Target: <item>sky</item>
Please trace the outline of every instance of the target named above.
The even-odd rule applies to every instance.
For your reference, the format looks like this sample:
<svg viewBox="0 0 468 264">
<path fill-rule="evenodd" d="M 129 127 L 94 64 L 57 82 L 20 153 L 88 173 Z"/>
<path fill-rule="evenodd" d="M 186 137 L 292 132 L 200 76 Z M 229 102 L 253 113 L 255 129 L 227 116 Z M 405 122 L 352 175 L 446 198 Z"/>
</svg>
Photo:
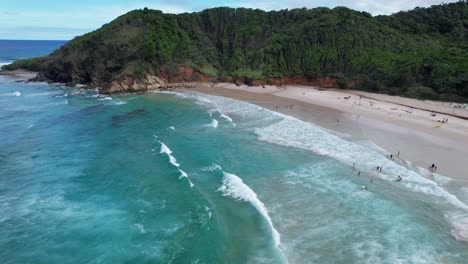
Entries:
<svg viewBox="0 0 468 264">
<path fill-rule="evenodd" d="M 457 2 L 458 0 L 335 0 L 259 0 L 252 1 L 242 0 L 229 0 L 225 1 L 217 0 L 192 1 L 186 0 L 83 0 L 76 1 L 61 0 L 0 0 L 0 39 L 67 40 L 99 28 L 104 24 L 129 11 L 146 7 L 161 10 L 166 13 L 173 13 L 196 12 L 208 8 L 223 6 L 234 7 L 259 8 L 267 11 L 272 10 L 299 8 L 329 7 L 344 6 L 355 10 L 368 12 L 374 15 L 386 15 L 401 11 L 409 10 L 415 7 L 427 7 L 435 4 Z"/>
</svg>

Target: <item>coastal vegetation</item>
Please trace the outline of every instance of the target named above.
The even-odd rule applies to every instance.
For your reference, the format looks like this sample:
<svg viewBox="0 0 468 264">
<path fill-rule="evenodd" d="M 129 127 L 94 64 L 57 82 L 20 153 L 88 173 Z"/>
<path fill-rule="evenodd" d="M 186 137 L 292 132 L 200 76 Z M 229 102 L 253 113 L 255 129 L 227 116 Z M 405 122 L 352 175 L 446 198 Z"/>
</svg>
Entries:
<svg viewBox="0 0 468 264">
<path fill-rule="evenodd" d="M 266 83 L 270 80 L 288 77 L 302 77 L 312 79 L 322 77 L 336 77 L 341 88 L 350 88 L 426 99 L 447 100 L 461 100 L 468 97 L 468 1 L 460 1 L 455 3 L 438 5 L 427 8 L 420 8 L 387 16 L 375 16 L 343 7 L 281 10 L 268 12 L 243 8 L 214 8 L 195 13 L 169 14 L 149 9 L 135 10 L 121 16 L 97 30 L 74 39 L 48 56 L 18 61 L 3 68 L 9 70 L 21 68 L 38 71 L 40 78 L 57 82 L 88 84 L 94 86 L 107 87 L 111 82 L 130 76 L 138 79 L 148 74 L 159 76 L 162 71 L 168 76 L 177 75 L 180 66 L 191 67 L 201 74 L 215 80 L 230 81 L 241 78 L 249 84 L 256 80 Z M 191 81 L 200 81 L 195 74 Z"/>
</svg>

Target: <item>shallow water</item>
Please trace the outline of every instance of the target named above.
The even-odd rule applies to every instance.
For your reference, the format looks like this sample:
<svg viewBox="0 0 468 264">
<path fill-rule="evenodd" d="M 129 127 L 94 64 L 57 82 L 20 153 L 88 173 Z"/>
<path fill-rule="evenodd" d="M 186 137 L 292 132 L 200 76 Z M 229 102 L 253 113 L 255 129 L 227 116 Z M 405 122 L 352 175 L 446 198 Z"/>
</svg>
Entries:
<svg viewBox="0 0 468 264">
<path fill-rule="evenodd" d="M 161 92 L 105 98 L 97 96 L 94 91 L 35 84 L 16 83 L 4 78 L 0 80 L 0 176 L 0 258 L 3 263 L 125 262 L 188 263 L 465 263 L 468 258 L 467 231 L 467 190 L 452 184 L 449 178 L 435 176 L 402 162 L 385 160 L 384 154 L 370 146 L 349 142 L 315 126 L 253 105 L 230 99 L 187 92 L 179 93 Z M 384 165 L 384 173 L 374 173 L 374 164 Z M 394 177 L 401 174 L 405 180 L 397 183 Z"/>
</svg>

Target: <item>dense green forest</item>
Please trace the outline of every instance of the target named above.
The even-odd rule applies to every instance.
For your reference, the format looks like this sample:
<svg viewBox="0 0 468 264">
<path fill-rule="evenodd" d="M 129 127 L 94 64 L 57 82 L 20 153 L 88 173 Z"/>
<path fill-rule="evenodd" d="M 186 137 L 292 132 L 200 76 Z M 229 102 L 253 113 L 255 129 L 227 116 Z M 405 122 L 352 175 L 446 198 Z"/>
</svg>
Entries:
<svg viewBox="0 0 468 264">
<path fill-rule="evenodd" d="M 271 77 L 300 76 L 310 77 L 333 76 L 342 80 L 341 88 L 345 88 L 348 80 L 359 79 L 358 89 L 423 98 L 446 100 L 460 100 L 468 97 L 468 1 L 454 3 L 416 9 L 387 16 L 372 16 L 365 12 L 354 11 L 344 7 L 282 10 L 269 12 L 242 8 L 214 8 L 195 13 L 165 14 L 160 11 L 147 9 L 131 11 L 99 29 L 74 39 L 49 56 L 19 61 L 4 68 L 8 70 L 23 68 L 39 71 L 42 77 L 53 81 L 90 84 L 96 86 L 104 86 L 112 81 L 129 75 L 137 78 L 148 73 L 157 74 L 162 67 L 170 73 L 180 65 L 192 67 L 207 75 L 219 80 L 230 80 L 234 77 L 244 77 L 248 80 L 266 80 Z"/>
</svg>

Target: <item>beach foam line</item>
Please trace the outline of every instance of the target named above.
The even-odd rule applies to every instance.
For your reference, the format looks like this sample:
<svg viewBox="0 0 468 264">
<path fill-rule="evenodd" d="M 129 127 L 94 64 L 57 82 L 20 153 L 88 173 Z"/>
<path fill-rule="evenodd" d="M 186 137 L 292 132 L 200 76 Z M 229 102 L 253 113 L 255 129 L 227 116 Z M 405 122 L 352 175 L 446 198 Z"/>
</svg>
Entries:
<svg viewBox="0 0 468 264">
<path fill-rule="evenodd" d="M 0 96 L 5 97 L 18 97 L 22 95 L 19 91 L 15 91 L 15 92 L 4 93 L 0 94 Z"/>
<path fill-rule="evenodd" d="M 455 195 L 451 193 L 436 182 L 421 175 L 414 171 L 386 158 L 383 154 L 376 150 L 344 139 L 330 133 L 316 125 L 296 118 L 272 111 L 256 105 L 241 101 L 228 98 L 197 93 L 191 93 L 192 98 L 196 99 L 201 98 L 200 102 L 206 106 L 211 108 L 215 107 L 217 111 L 242 117 L 238 122 L 248 129 L 252 129 L 257 136 L 259 140 L 274 144 L 307 150 L 317 154 L 330 157 L 350 166 L 355 165 L 357 170 L 371 172 L 375 171 L 376 166 L 383 166 L 383 173 L 377 173 L 377 177 L 390 182 L 394 182 L 399 174 L 404 180 L 398 183 L 401 188 L 427 195 L 434 199 L 432 203 L 437 204 L 442 201 L 451 207 L 440 208 L 442 214 L 455 214 L 459 217 L 446 217 L 448 222 L 456 233 L 463 234 L 464 230 L 468 231 L 468 225 L 464 225 L 468 216 L 468 205 L 462 201 Z"/>
<path fill-rule="evenodd" d="M 177 168 L 180 174 L 179 179 L 186 178 L 191 188 L 195 186 L 194 185 L 191 181 L 187 173 L 180 169 L 180 165 L 172 154 L 172 150 L 166 145 L 162 142 L 160 141 L 156 135 L 153 135 L 154 139 L 159 142 L 161 146 L 160 149 L 160 154 L 164 154 L 168 156 L 169 160 L 169 161 L 173 166 Z M 154 151 L 154 149 L 151 150 Z"/>
<path fill-rule="evenodd" d="M 236 175 L 229 173 L 223 171 L 223 176 L 222 186 L 217 190 L 222 192 L 223 196 L 228 196 L 233 198 L 237 200 L 248 202 L 254 206 L 257 210 L 264 218 L 268 224 L 270 228 L 274 242 L 275 246 L 281 251 L 279 247 L 281 243 L 280 236 L 279 232 L 275 228 L 269 215 L 267 209 L 263 203 L 258 197 L 256 193 L 247 185 L 243 182 L 241 178 Z"/>
</svg>

